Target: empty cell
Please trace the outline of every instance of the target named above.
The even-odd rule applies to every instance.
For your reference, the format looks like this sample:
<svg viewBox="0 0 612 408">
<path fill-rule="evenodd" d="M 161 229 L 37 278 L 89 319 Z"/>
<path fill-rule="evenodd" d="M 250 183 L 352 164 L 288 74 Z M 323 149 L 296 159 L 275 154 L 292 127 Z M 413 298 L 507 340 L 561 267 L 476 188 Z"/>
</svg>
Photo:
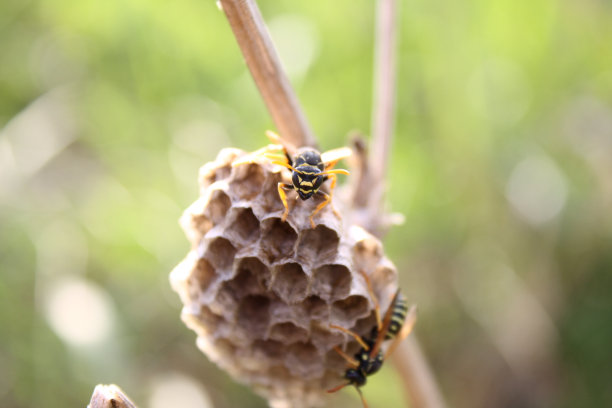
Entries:
<svg viewBox="0 0 612 408">
<path fill-rule="evenodd" d="M 213 225 L 217 225 L 221 223 L 224 219 L 231 205 L 231 201 L 229 196 L 225 192 L 221 190 L 214 190 L 211 194 L 209 202 L 205 210 L 205 215 L 212 221 Z"/>
<path fill-rule="evenodd" d="M 236 250 L 232 244 L 227 239 L 220 237 L 216 237 L 207 247 L 204 257 L 210 261 L 210 262 L 215 268 L 224 270 L 228 269 L 232 266 L 236 252 Z"/>
<path fill-rule="evenodd" d="M 360 295 L 353 295 L 333 303 L 331 309 L 331 320 L 336 324 L 346 327 L 347 324 L 353 325 L 356 320 L 366 316 L 369 311 L 369 304 L 368 299 Z"/>
<path fill-rule="evenodd" d="M 303 328 L 296 325 L 290 322 L 285 322 L 281 323 L 278 323 L 272 326 L 269 333 L 269 339 L 276 340 L 285 344 L 289 344 L 299 342 L 305 342 L 309 337 L 308 331 Z"/>
<path fill-rule="evenodd" d="M 251 347 L 253 348 L 255 354 L 259 354 L 264 356 L 268 359 L 272 361 L 281 361 L 281 360 L 286 352 L 284 344 L 278 341 L 270 339 L 264 340 L 258 339 L 252 343 Z"/>
<path fill-rule="evenodd" d="M 261 287 L 266 288 L 271 278 L 271 273 L 267 266 L 262 263 L 257 257 L 252 257 L 251 256 L 238 259 L 237 266 L 237 273 L 240 273 L 244 270 L 250 272 L 258 281 Z"/>
<path fill-rule="evenodd" d="M 268 329 L 270 316 L 269 310 L 270 306 L 270 301 L 267 297 L 259 295 L 249 295 L 242 300 L 238 309 L 237 316 L 237 323 L 245 333 L 249 334 L 251 338 L 262 338 Z"/>
<path fill-rule="evenodd" d="M 243 267 L 238 269 L 237 273 L 233 279 L 224 282 L 221 287 L 220 294 L 222 294 L 229 297 L 235 301 L 237 301 L 243 297 L 252 294 L 260 294 L 264 292 L 264 289 L 259 279 L 252 270 Z"/>
<path fill-rule="evenodd" d="M 254 214 L 251 208 L 236 208 L 233 212 L 229 227 L 227 229 L 227 233 L 229 234 L 244 246 L 258 239 L 260 235 L 259 221 Z"/>
<path fill-rule="evenodd" d="M 272 282 L 270 288 L 284 301 L 288 303 L 295 303 L 304 299 L 306 296 L 308 288 L 308 278 L 298 263 L 287 263 L 278 266 L 274 269 Z"/>
<path fill-rule="evenodd" d="M 273 217 L 262 221 L 262 237 L 261 241 L 262 245 L 262 250 L 270 263 L 289 257 L 293 254 L 295 243 L 297 238 L 297 234 L 293 228 L 287 223 L 280 220 L 280 218 Z"/>
<path fill-rule="evenodd" d="M 310 343 L 296 343 L 289 346 L 285 360 L 285 364 L 292 374 L 306 379 L 318 377 L 324 372 L 322 357 L 318 352 L 315 346 Z"/>
<path fill-rule="evenodd" d="M 262 190 L 265 179 L 264 171 L 261 165 L 254 163 L 250 164 L 245 164 L 234 167 L 234 173 L 230 184 L 233 192 L 237 193 L 241 199 L 250 200 L 254 199 Z"/>
<path fill-rule="evenodd" d="M 270 213 L 283 210 L 284 208 L 278 192 L 278 183 L 282 181 L 281 173 L 267 173 L 267 176 L 262 186 L 262 192 L 260 204 L 262 205 L 265 212 Z"/>
<path fill-rule="evenodd" d="M 335 264 L 328 265 L 325 265 L 315 270 L 313 277 L 311 288 L 313 293 L 325 300 L 331 300 L 340 299 L 347 296 L 349 293 L 351 285 L 351 275 L 349 270 L 345 265 Z"/>
<path fill-rule="evenodd" d="M 311 320 L 324 320 L 328 319 L 329 315 L 329 306 L 324 300 L 319 297 L 315 295 L 311 295 L 304 300 L 301 304 L 301 306 L 305 315 L 310 317 Z"/>
<path fill-rule="evenodd" d="M 322 225 L 317 225 L 316 229 L 310 229 L 302 232 L 297 247 L 297 256 L 300 261 L 312 265 L 321 264 L 327 262 L 331 259 L 335 258 L 338 249 L 339 237 L 337 232 Z"/>
<path fill-rule="evenodd" d="M 205 291 L 213 280 L 216 274 L 215 270 L 208 260 L 204 258 L 199 258 L 189 278 L 189 284 L 191 288 L 196 289 L 200 293 Z"/>
</svg>

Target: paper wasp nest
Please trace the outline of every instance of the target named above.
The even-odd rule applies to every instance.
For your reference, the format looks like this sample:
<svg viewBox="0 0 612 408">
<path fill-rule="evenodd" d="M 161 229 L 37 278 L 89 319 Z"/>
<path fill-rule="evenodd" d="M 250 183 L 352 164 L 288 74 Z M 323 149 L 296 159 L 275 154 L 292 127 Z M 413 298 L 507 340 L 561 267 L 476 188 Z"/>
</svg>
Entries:
<svg viewBox="0 0 612 408">
<path fill-rule="evenodd" d="M 200 171 L 200 198 L 185 211 L 180 221 L 191 245 L 191 250 L 170 275 L 172 285 L 184 304 L 182 319 L 197 335 L 197 345 L 213 361 L 241 382 L 249 384 L 275 407 L 308 407 L 317 405 L 325 390 L 341 383 L 347 363 L 332 349 L 338 345 L 353 354 L 358 347 L 351 337 L 329 328 L 330 322 L 366 335 L 375 324 L 374 305 L 362 273 L 369 277 L 382 311 L 386 310 L 397 287 L 397 273 L 393 265 L 384 255 L 379 241 L 359 227 L 343 225 L 342 220 L 332 212 L 332 204 L 341 215 L 347 211 L 337 197 L 313 218 L 317 228 L 311 229 L 308 217 L 322 198 L 316 196 L 306 201 L 292 199 L 295 193 L 288 193 L 290 212 L 287 222 L 280 222 L 283 209 L 277 189 L 279 181 L 289 182 L 289 170 L 266 162 L 232 166 L 232 162 L 247 153 L 237 149 L 223 149 L 214 162 L 206 164 Z"/>
</svg>

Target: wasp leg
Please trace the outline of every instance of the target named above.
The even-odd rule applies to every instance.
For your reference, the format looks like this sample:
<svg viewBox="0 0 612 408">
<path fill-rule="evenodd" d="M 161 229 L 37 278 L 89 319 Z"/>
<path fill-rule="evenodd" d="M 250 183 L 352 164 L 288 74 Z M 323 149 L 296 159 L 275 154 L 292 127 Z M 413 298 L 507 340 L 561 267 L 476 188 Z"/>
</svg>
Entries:
<svg viewBox="0 0 612 408">
<path fill-rule="evenodd" d="M 331 202 L 333 196 L 333 192 L 337 182 L 337 176 L 334 174 L 330 174 L 327 176 L 331 181 L 330 188 L 329 201 Z M 332 203 L 332 210 L 336 216 L 340 218 L 341 217 L 339 213 L 337 212 Z"/>
<path fill-rule="evenodd" d="M 362 392 L 359 387 L 355 386 L 357 387 L 355 387 L 360 396 L 364 408 L 368 408 L 368 405 L 366 401 L 364 396 L 363 396 Z"/>
<path fill-rule="evenodd" d="M 318 205 L 312 213 L 309 219 L 310 219 L 310 223 L 312 228 L 314 229 L 315 228 L 315 224 L 313 220 L 313 217 L 324 207 L 330 202 L 331 198 L 331 196 L 319 190 L 319 193 L 323 195 L 325 199 L 325 201 L 324 201 Z"/>
<path fill-rule="evenodd" d="M 369 347 L 361 337 L 357 334 L 343 327 L 337 325 L 331 324 L 330 323 L 330 328 L 336 329 L 341 331 L 353 337 L 366 351 L 369 350 Z"/>
<path fill-rule="evenodd" d="M 294 187 L 290 184 L 280 182 L 279 184 L 278 182 L 278 192 L 281 200 L 285 209 L 285 210 L 281 218 L 281 222 L 286 222 L 289 212 L 289 206 L 288 206 L 286 194 L 284 190 L 286 189 L 291 191 Z"/>
<path fill-rule="evenodd" d="M 363 277 L 366 283 L 369 294 L 374 304 L 375 308 L 375 313 L 377 324 L 377 330 L 380 331 L 382 327 L 382 322 L 380 312 L 380 306 L 377 298 L 374 293 L 371 281 L 367 275 L 364 270 L 358 270 Z"/>
<path fill-rule="evenodd" d="M 232 168 L 243 164 L 258 163 L 262 157 L 266 159 L 266 154 L 269 154 L 271 152 L 282 150 L 284 151 L 284 147 L 279 144 L 270 144 L 253 152 L 247 154 L 240 158 L 236 160 L 232 163 Z"/>
<path fill-rule="evenodd" d="M 356 368 L 359 367 L 359 362 L 353 358 L 348 355 L 337 346 L 335 346 L 334 349 L 337 353 L 347 361 L 352 368 Z"/>
</svg>

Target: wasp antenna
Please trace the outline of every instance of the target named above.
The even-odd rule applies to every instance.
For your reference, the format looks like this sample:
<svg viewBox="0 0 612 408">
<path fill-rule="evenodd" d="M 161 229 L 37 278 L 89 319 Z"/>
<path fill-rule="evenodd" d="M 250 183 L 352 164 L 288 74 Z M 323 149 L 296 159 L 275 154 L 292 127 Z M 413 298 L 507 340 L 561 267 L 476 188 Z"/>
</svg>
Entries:
<svg viewBox="0 0 612 408">
<path fill-rule="evenodd" d="M 304 173 L 300 171 L 294 168 L 294 167 L 283 161 L 275 160 L 273 160 L 272 163 L 278 165 L 285 167 L 291 170 L 300 174 L 302 174 Z"/>
<path fill-rule="evenodd" d="M 350 173 L 348 170 L 340 169 L 335 169 L 331 170 L 327 170 L 320 173 L 321 175 L 332 174 L 337 174 L 350 175 Z"/>
</svg>

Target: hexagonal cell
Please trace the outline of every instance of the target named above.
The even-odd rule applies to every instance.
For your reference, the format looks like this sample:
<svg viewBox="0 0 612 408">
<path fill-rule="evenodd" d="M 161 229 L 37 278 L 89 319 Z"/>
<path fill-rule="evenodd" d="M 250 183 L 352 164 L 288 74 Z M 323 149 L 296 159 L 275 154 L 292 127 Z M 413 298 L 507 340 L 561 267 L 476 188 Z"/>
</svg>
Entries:
<svg viewBox="0 0 612 408">
<path fill-rule="evenodd" d="M 263 294 L 265 289 L 260 281 L 260 279 L 253 270 L 249 268 L 244 268 L 250 263 L 242 261 L 235 276 L 231 279 L 223 282 L 217 295 L 217 301 L 229 308 L 233 308 L 240 299 L 248 295 Z M 254 260 L 260 265 L 265 268 L 258 260 Z"/>
<path fill-rule="evenodd" d="M 345 265 L 333 264 L 325 265 L 315 270 L 313 276 L 313 280 L 311 288 L 312 292 L 316 294 L 323 299 L 327 301 L 331 301 L 337 299 L 341 299 L 349 294 L 351 285 L 351 275 L 349 270 Z"/>
<path fill-rule="evenodd" d="M 262 190 L 265 179 L 264 171 L 260 164 L 254 163 L 249 164 L 242 164 L 233 168 L 234 173 L 231 182 L 232 191 L 238 194 L 241 199 L 250 200 L 254 199 Z"/>
<path fill-rule="evenodd" d="M 271 279 L 271 275 L 270 271 L 267 266 L 262 263 L 257 257 L 252 256 L 248 256 L 243 258 L 237 259 L 237 265 L 236 267 L 237 273 L 241 273 L 243 271 L 247 271 L 251 273 L 251 275 L 257 279 L 260 287 L 267 288 Z"/>
<path fill-rule="evenodd" d="M 265 175 L 267 176 L 262 186 L 261 191 L 262 191 L 260 203 L 264 212 L 268 214 L 273 212 L 278 211 L 284 210 L 284 208 L 278 192 L 278 183 L 282 181 L 282 177 L 281 173 L 270 173 L 270 172 Z"/>
<path fill-rule="evenodd" d="M 262 338 L 265 334 L 269 326 L 270 312 L 269 314 L 270 301 L 267 297 L 259 295 L 250 295 L 244 298 L 243 298 L 238 308 L 236 324 L 253 339 L 258 338 Z"/>
<path fill-rule="evenodd" d="M 299 327 L 294 324 L 290 322 L 284 322 L 282 323 L 278 323 L 272 326 L 268 335 L 270 339 L 279 341 L 285 344 L 289 344 L 297 342 L 304 342 L 308 340 L 309 335 L 308 331 L 303 328 Z"/>
<path fill-rule="evenodd" d="M 319 297 L 315 295 L 311 295 L 302 302 L 301 306 L 303 310 L 304 314 L 314 320 L 325 320 L 329 318 L 329 311 L 330 307 L 324 300 Z"/>
<path fill-rule="evenodd" d="M 306 297 L 308 288 L 308 278 L 299 264 L 291 262 L 279 265 L 273 269 L 273 275 L 270 287 L 281 299 L 287 303 L 295 303 L 301 301 Z"/>
<path fill-rule="evenodd" d="M 285 345 L 282 343 L 273 339 L 263 340 L 257 339 L 259 340 L 255 340 L 251 346 L 253 349 L 255 354 L 259 354 L 265 356 L 268 360 L 276 362 L 280 362 L 286 352 L 285 349 Z"/>
<path fill-rule="evenodd" d="M 262 221 L 262 237 L 261 241 L 262 245 L 262 250 L 267 258 L 268 262 L 272 263 L 281 259 L 289 257 L 294 253 L 294 246 L 297 238 L 297 234 L 293 228 L 287 223 L 280 220 L 280 218 L 272 217 Z"/>
<path fill-rule="evenodd" d="M 245 246 L 259 238 L 260 234 L 259 221 L 255 216 L 251 208 L 246 207 L 244 208 L 234 208 L 231 212 L 229 224 L 226 230 L 228 235 L 233 241 L 237 241 L 243 246 Z"/>
<path fill-rule="evenodd" d="M 297 258 L 302 263 L 313 265 L 329 262 L 331 258 L 335 257 L 338 249 L 339 237 L 337 232 L 323 225 L 317 225 L 315 229 L 310 229 L 302 232 L 297 245 Z"/>
<path fill-rule="evenodd" d="M 288 352 L 285 359 L 285 365 L 293 375 L 301 377 L 305 379 L 320 377 L 324 371 L 322 362 L 322 358 L 315 346 L 310 343 L 296 343 L 288 347 Z"/>
<path fill-rule="evenodd" d="M 204 213 L 208 218 L 212 221 L 213 225 L 218 225 L 224 220 L 227 213 L 231 205 L 231 199 L 223 190 L 218 189 L 211 192 L 210 198 L 207 206 Z"/>
<path fill-rule="evenodd" d="M 195 289 L 199 293 L 204 292 L 209 286 L 214 279 L 216 275 L 214 267 L 209 263 L 207 259 L 199 258 L 188 279 L 190 287 Z"/>
<path fill-rule="evenodd" d="M 386 258 L 383 258 L 379 264 L 375 268 L 375 269 L 370 277 L 375 291 L 381 291 L 385 288 L 392 286 L 396 283 L 397 279 L 397 272 L 394 265 Z"/>
<path fill-rule="evenodd" d="M 236 252 L 235 247 L 226 239 L 218 236 L 209 243 L 205 252 L 204 257 L 208 259 L 213 266 L 218 269 L 227 270 L 232 266 Z"/>
<path fill-rule="evenodd" d="M 331 321 L 344 327 L 353 326 L 355 321 L 360 318 L 365 317 L 369 311 L 369 303 L 368 299 L 360 295 L 353 295 L 333 303 L 331 309 Z"/>
</svg>

